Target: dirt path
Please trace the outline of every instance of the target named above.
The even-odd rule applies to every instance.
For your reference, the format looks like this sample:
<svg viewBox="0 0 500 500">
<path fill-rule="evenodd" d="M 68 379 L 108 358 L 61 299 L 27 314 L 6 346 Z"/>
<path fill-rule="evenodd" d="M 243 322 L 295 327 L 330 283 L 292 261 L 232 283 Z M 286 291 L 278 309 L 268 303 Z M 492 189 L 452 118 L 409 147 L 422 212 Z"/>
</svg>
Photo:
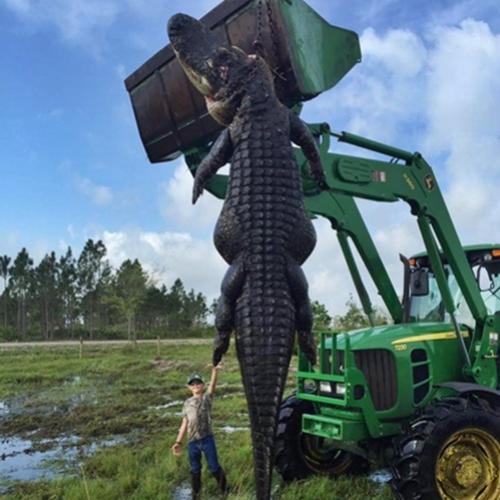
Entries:
<svg viewBox="0 0 500 500">
<path fill-rule="evenodd" d="M 62 341 L 48 341 L 26 342 L 0 342 L 0 350 L 4 350 L 24 348 L 41 347 L 48 348 L 71 347 L 77 347 L 80 345 L 80 341 L 76 340 L 66 340 Z M 212 339 L 198 338 L 188 339 L 160 339 L 160 345 L 207 345 L 212 343 Z M 109 347 L 123 347 L 132 342 L 125 340 L 86 340 L 82 342 L 84 346 L 90 346 L 94 347 L 98 346 Z M 137 344 L 147 344 L 156 345 L 158 341 L 154 339 L 146 340 L 137 340 Z"/>
</svg>

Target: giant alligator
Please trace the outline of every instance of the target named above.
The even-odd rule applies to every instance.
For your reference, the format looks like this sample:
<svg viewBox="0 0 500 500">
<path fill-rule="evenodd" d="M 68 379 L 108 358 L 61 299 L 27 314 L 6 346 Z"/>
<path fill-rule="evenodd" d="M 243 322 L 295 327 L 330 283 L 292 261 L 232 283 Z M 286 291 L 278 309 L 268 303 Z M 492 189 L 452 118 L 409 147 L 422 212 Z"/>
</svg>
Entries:
<svg viewBox="0 0 500 500">
<path fill-rule="evenodd" d="M 264 500 L 269 498 L 277 417 L 291 357 L 295 330 L 301 348 L 311 362 L 315 363 L 316 351 L 312 332 L 312 316 L 307 282 L 300 266 L 312 252 L 316 242 L 315 232 L 304 206 L 299 169 L 295 161 L 290 140 L 301 147 L 309 162 L 312 176 L 321 187 L 326 185 L 316 143 L 307 126 L 291 111 L 279 102 L 274 90 L 272 75 L 264 59 L 257 55 L 248 55 L 238 47 L 221 45 L 220 40 L 195 18 L 179 13 L 168 21 L 168 36 L 179 61 L 190 80 L 205 97 L 209 113 L 227 128 L 221 133 L 196 171 L 193 190 L 193 204 L 198 199 L 211 176 L 227 162 L 231 163 L 228 188 L 223 207 L 215 228 L 214 242 L 217 249 L 230 266 L 223 280 L 216 315 L 217 334 L 214 342 L 213 363 L 217 364 L 228 348 L 231 330 L 235 329 L 237 353 L 248 405 L 253 445 L 257 499 Z"/>
</svg>

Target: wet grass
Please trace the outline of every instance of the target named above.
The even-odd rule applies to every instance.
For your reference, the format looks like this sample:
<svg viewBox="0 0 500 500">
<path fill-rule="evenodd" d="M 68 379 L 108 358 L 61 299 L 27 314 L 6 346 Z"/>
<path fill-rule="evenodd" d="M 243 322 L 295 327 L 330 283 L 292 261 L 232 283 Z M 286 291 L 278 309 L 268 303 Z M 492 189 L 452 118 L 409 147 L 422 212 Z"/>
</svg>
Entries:
<svg viewBox="0 0 500 500">
<path fill-rule="evenodd" d="M 63 436 L 76 436 L 80 443 L 90 443 L 115 436 L 128 436 L 128 441 L 123 444 L 101 449 L 91 455 L 82 455 L 65 476 L 50 480 L 11 483 L 5 498 L 16 499 L 168 499 L 175 498 L 175 490 L 190 481 L 186 454 L 176 459 L 168 451 L 175 438 L 180 421 L 181 401 L 186 398 L 185 379 L 190 372 L 200 372 L 209 375 L 210 346 L 195 346 L 172 346 L 162 348 L 161 359 L 155 361 L 156 346 L 117 348 L 88 348 L 80 360 L 77 349 L 31 349 L 0 352 L 0 401 L 5 401 L 7 410 L 0 411 L 0 437 L 28 436 L 35 446 L 45 446 Z M 235 352 L 229 352 L 220 379 L 213 415 L 220 460 L 227 470 L 231 489 L 230 499 L 251 499 L 253 490 L 252 454 L 246 409 Z M 285 500 L 302 500 L 322 498 L 387 500 L 393 498 L 387 488 L 364 478 L 344 478 L 337 480 L 318 478 L 286 486 L 275 476 L 274 497 Z M 218 498 L 215 483 L 204 469 L 204 498 Z M 232 432 L 222 429 L 228 426 L 237 429 Z M 289 380 L 293 386 L 293 370 Z"/>
</svg>

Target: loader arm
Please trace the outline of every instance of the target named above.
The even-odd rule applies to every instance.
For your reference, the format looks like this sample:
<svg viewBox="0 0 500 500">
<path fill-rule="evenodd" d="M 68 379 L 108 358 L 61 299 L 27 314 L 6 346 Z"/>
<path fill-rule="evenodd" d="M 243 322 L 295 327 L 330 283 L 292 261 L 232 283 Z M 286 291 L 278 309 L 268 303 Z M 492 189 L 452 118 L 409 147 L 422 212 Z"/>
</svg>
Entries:
<svg viewBox="0 0 500 500">
<path fill-rule="evenodd" d="M 338 236 L 339 242 L 365 313 L 371 319 L 373 308 L 352 253 L 348 240 L 352 241 L 395 323 L 403 322 L 403 307 L 356 204 L 354 198 L 359 198 L 382 202 L 406 201 L 416 219 L 439 287 L 445 308 L 449 314 L 462 348 L 465 375 L 484 385 L 496 388 L 496 349 L 490 345 L 490 333 L 500 330 L 500 319 L 487 315 L 487 310 L 431 167 L 419 153 L 412 153 L 349 133 L 331 134 L 328 124 L 313 124 L 308 126 L 320 143 L 320 153 L 329 190 L 318 191 L 308 172 L 307 162 L 301 150 L 296 149 L 296 158 L 302 173 L 306 207 L 313 216 L 327 217 Z M 459 326 L 454 319 L 456 306 L 453 302 L 440 256 L 440 248 L 444 253 L 476 323 L 473 338 L 467 347 Z M 329 152 L 330 135 L 336 136 L 338 140 L 368 151 L 374 151 L 390 157 L 390 162 Z M 188 166 L 193 173 L 208 150 L 208 148 L 196 148 L 184 152 Z M 216 175 L 207 186 L 207 190 L 219 198 L 224 198 L 227 182 L 226 176 Z"/>
</svg>

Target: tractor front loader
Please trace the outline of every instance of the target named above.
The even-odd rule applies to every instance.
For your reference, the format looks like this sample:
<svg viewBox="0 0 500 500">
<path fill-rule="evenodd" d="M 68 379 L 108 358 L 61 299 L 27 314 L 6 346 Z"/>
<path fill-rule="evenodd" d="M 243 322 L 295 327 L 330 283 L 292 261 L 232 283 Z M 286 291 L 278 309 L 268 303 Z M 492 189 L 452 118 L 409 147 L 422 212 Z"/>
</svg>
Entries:
<svg viewBox="0 0 500 500">
<path fill-rule="evenodd" d="M 494 500 L 500 498 L 500 393 L 498 379 L 498 346 L 500 327 L 500 243 L 462 247 L 432 168 L 419 153 L 412 153 L 345 132 L 333 133 L 327 123 L 309 125 L 319 144 L 328 187 L 320 191 L 309 177 L 305 158 L 298 149 L 295 155 L 302 174 L 306 206 L 312 215 L 328 218 L 335 232 L 365 313 L 372 321 L 373 307 L 357 265 L 353 250 L 357 251 L 390 314 L 393 324 L 346 332 L 319 332 L 319 364 L 313 367 L 300 352 L 298 359 L 297 390 L 282 403 L 277 436 L 276 468 L 285 480 L 301 479 L 315 473 L 334 476 L 365 472 L 370 463 L 387 463 L 393 472 L 392 487 L 400 499 Z M 362 57 L 356 33 L 329 25 L 302 0 L 225 0 L 201 20 L 224 40 L 249 52 L 260 49 L 274 73 L 277 92 L 282 102 L 300 112 L 301 103 L 334 86 Z M 203 99 L 185 77 L 170 46 L 165 47 L 125 80 L 143 143 L 151 162 L 166 162 L 182 155 L 193 174 L 222 128 L 208 116 Z M 404 285 L 400 301 L 356 204 L 355 197 L 384 203 L 406 202 L 422 236 L 425 251 L 408 258 L 403 257 Z M 382 155 L 380 160 L 329 152 L 331 137 L 356 148 Z M 224 198 L 228 178 L 216 174 L 207 187 L 216 197 Z"/>
</svg>

